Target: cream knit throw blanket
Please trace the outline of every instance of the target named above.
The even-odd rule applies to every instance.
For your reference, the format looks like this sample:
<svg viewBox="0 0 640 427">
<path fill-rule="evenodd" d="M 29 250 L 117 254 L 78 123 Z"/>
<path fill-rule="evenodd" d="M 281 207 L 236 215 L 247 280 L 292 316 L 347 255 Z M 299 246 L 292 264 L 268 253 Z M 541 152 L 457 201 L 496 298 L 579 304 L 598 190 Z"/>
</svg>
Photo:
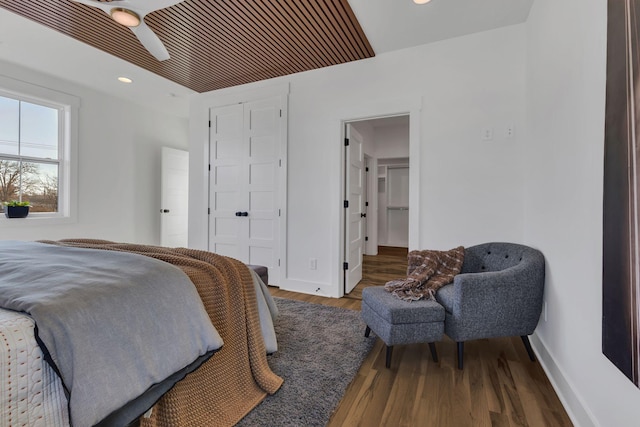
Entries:
<svg viewBox="0 0 640 427">
<path fill-rule="evenodd" d="M 421 251 L 411 251 L 408 255 L 407 279 L 398 279 L 390 281 L 385 284 L 385 290 L 403 300 L 412 301 L 424 298 L 434 299 L 436 291 L 443 286 L 450 283 L 454 280 L 454 276 L 460 272 L 464 259 L 464 247 L 460 246 L 448 251 L 425 250 Z"/>
</svg>

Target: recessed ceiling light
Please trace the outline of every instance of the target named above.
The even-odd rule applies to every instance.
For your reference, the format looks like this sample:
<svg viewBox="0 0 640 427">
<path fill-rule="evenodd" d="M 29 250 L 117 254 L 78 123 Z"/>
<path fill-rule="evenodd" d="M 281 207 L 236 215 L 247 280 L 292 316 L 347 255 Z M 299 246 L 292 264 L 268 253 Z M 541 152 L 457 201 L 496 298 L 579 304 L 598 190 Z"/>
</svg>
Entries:
<svg viewBox="0 0 640 427">
<path fill-rule="evenodd" d="M 420 4 L 425 4 L 431 1 L 432 0 L 412 0 L 415 2 L 413 3 Z"/>
<path fill-rule="evenodd" d="M 118 81 L 125 83 L 132 83 L 133 80 L 129 78 L 125 77 L 118 77 Z"/>
</svg>

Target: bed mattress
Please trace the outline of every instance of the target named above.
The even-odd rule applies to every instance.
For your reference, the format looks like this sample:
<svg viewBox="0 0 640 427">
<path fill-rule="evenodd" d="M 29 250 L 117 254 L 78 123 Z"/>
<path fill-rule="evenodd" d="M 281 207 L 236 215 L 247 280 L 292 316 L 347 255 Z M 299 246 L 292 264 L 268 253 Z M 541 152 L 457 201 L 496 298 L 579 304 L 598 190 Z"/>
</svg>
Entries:
<svg viewBox="0 0 640 427">
<path fill-rule="evenodd" d="M 34 337 L 34 321 L 27 315 L 7 310 L 0 309 L 0 426 L 13 427 L 68 427 L 69 423 L 66 399 L 60 379 L 44 359 L 43 354 Z"/>
</svg>

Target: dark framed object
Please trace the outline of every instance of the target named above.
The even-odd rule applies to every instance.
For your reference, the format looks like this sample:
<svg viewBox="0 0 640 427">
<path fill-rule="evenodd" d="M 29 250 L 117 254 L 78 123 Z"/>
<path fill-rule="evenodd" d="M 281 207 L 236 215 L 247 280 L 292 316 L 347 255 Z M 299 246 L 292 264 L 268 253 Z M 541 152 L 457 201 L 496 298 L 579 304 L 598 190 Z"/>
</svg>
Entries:
<svg viewBox="0 0 640 427">
<path fill-rule="evenodd" d="M 640 155 L 638 151 L 640 115 L 640 40 L 638 35 L 640 30 L 640 0 L 608 0 L 607 82 L 606 93 L 603 202 L 602 351 L 620 371 L 638 386 L 639 382 L 640 348 L 640 186 Z"/>
</svg>

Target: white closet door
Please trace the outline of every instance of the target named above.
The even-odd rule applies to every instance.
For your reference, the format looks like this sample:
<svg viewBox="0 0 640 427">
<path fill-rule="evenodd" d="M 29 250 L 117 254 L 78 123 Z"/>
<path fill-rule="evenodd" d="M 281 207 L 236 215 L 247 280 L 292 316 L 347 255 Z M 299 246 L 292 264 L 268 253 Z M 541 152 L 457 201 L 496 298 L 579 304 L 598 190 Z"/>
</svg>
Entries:
<svg viewBox="0 0 640 427">
<path fill-rule="evenodd" d="M 284 123 L 281 116 L 282 100 L 279 96 L 270 99 L 211 109 L 210 154 L 210 183 L 209 250 L 219 254 L 232 257 L 248 264 L 256 264 L 268 267 L 270 281 L 277 284 L 280 277 L 279 256 L 280 252 L 281 166 L 281 149 Z"/>
<path fill-rule="evenodd" d="M 210 113 L 211 122 L 209 159 L 210 165 L 209 188 L 210 193 L 209 198 L 210 211 L 209 222 L 209 250 L 218 254 L 238 259 L 245 262 L 248 260 L 248 234 L 246 228 L 242 227 L 242 217 L 235 215 L 248 209 L 247 195 L 248 191 L 246 152 L 246 145 L 243 140 L 243 125 L 244 117 L 242 104 L 212 109 Z"/>
<path fill-rule="evenodd" d="M 269 267 L 270 272 L 278 268 L 279 229 L 278 203 L 280 199 L 278 186 L 280 143 L 280 98 L 274 98 L 266 100 L 248 103 L 244 106 L 245 141 L 247 146 L 247 181 L 246 200 L 248 216 L 241 218 L 247 228 L 247 241 L 248 251 L 246 259 L 249 264 L 263 265 Z"/>
</svg>

